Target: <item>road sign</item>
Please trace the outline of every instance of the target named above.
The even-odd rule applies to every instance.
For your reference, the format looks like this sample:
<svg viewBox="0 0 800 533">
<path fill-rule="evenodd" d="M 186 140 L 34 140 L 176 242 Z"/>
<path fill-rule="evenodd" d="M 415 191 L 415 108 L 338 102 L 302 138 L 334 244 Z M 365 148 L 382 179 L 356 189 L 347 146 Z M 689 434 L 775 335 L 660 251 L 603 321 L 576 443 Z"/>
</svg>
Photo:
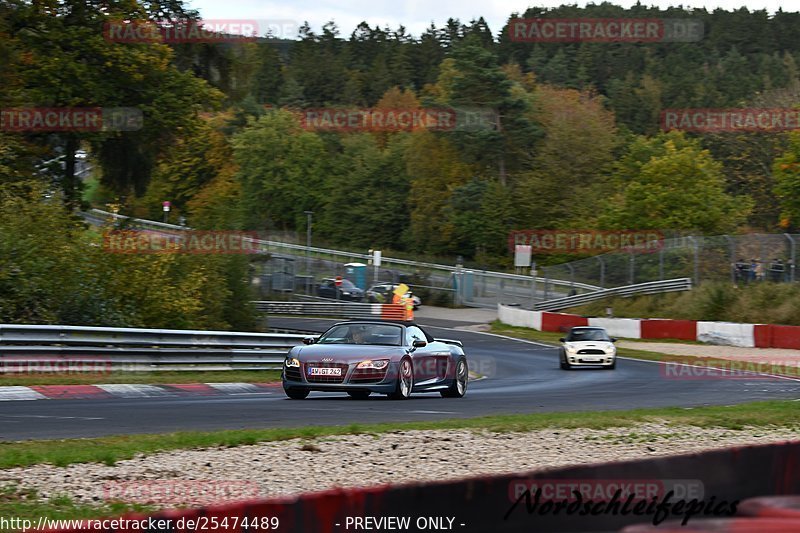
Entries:
<svg viewBox="0 0 800 533">
<path fill-rule="evenodd" d="M 514 267 L 527 267 L 531 265 L 531 260 L 532 246 L 528 245 L 516 245 L 515 250 Z"/>
<path fill-rule="evenodd" d="M 162 202 L 162 207 L 164 212 L 169 212 L 171 207 L 171 203 L 169 201 L 166 201 Z"/>
<path fill-rule="evenodd" d="M 343 281 L 342 277 L 341 276 L 337 276 L 335 279 L 335 285 L 338 287 L 342 285 Z"/>
<path fill-rule="evenodd" d="M 373 264 L 377 267 L 381 266 L 382 252 L 379 250 L 374 250 L 373 252 L 372 250 L 373 256 Z"/>
</svg>

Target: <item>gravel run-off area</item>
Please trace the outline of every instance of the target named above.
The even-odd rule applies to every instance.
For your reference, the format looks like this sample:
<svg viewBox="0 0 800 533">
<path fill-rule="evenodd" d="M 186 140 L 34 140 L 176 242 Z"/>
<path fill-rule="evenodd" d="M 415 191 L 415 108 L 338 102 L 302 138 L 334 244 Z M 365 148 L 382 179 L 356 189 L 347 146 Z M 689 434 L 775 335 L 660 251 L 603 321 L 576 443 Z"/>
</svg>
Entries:
<svg viewBox="0 0 800 533">
<path fill-rule="evenodd" d="M 663 423 L 650 423 L 633 426 L 604 429 L 551 429 L 520 433 L 494 433 L 472 430 L 399 431 L 376 435 L 353 435 L 311 439 L 298 439 L 237 447 L 172 451 L 120 461 L 115 466 L 93 463 L 60 467 L 45 465 L 0 470 L 0 487 L 14 487 L 18 490 L 34 489 L 41 500 L 65 494 L 75 501 L 90 504 L 113 500 L 167 507 L 179 505 L 200 505 L 216 502 L 293 494 L 332 488 L 460 478 L 485 474 L 517 473 L 553 467 L 681 454 L 724 447 L 800 439 L 800 428 L 747 428 L 738 430 L 667 425 Z"/>
</svg>

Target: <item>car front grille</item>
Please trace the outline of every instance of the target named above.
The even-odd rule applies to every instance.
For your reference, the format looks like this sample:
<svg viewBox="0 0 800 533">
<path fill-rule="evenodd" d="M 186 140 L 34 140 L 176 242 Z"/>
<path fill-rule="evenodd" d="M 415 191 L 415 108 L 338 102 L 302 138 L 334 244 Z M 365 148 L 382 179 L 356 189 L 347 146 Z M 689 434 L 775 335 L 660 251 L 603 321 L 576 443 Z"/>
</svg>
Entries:
<svg viewBox="0 0 800 533">
<path fill-rule="evenodd" d="M 302 381 L 302 376 L 299 367 L 285 367 L 284 369 L 285 379 L 293 381 Z"/>
<path fill-rule="evenodd" d="M 347 375 L 348 365 L 343 363 L 307 363 L 304 365 L 306 381 L 310 383 L 342 383 Z M 319 368 L 321 367 L 330 368 L 341 368 L 341 376 L 324 376 L 314 375 L 316 376 L 309 375 L 308 368 Z"/>
<path fill-rule="evenodd" d="M 351 383 L 357 384 L 358 383 L 376 383 L 382 381 L 385 377 L 387 369 L 378 370 L 374 369 L 356 369 L 353 373 L 349 381 Z"/>
<path fill-rule="evenodd" d="M 578 354 L 591 355 L 605 355 L 605 351 L 598 349 L 582 349 L 577 352 Z"/>
</svg>

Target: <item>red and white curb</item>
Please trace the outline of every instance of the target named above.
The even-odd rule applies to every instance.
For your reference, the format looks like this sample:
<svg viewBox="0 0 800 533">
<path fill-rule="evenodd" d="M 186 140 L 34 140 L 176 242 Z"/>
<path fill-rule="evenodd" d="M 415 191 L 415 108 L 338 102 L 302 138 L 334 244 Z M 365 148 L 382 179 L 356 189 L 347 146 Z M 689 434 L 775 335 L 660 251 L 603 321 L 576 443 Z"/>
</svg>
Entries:
<svg viewBox="0 0 800 533">
<path fill-rule="evenodd" d="M 59 385 L 17 386 L 0 386 L 0 401 L 76 399 L 98 399 L 119 398 L 126 399 L 164 397 L 237 395 L 250 394 L 270 394 L 281 384 L 277 383 L 190 383 L 183 384 L 146 385 L 140 384 Z"/>
</svg>

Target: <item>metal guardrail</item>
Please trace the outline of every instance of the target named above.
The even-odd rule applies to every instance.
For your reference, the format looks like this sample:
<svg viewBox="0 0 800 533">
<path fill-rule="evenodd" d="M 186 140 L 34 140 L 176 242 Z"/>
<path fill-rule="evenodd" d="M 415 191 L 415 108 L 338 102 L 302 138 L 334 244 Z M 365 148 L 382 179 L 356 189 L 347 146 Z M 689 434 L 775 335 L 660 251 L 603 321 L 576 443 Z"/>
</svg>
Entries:
<svg viewBox="0 0 800 533">
<path fill-rule="evenodd" d="M 525 275 L 466 268 L 448 265 L 414 261 L 383 256 L 382 263 L 401 265 L 416 268 L 438 270 L 449 272 L 473 272 L 480 275 L 507 280 L 514 280 L 532 283 L 533 277 Z M 302 255 L 308 253 L 361 260 L 365 262 L 371 260 L 372 256 L 367 254 L 315 247 L 269 240 L 251 239 L 254 243 L 259 244 L 268 249 L 288 250 Z M 134 225 L 147 229 L 175 231 L 182 231 L 191 230 L 190 227 L 165 223 L 143 219 L 133 218 L 97 209 L 92 209 L 82 214 L 85 218 L 98 223 L 106 221 L 110 218 L 116 220 L 130 220 Z M 548 283 L 554 286 L 560 286 L 592 291 L 600 289 L 598 286 L 565 280 L 537 277 L 537 283 Z"/>
<path fill-rule="evenodd" d="M 533 310 L 542 311 L 553 311 L 581 305 L 612 296 L 628 297 L 632 296 L 691 290 L 692 286 L 692 278 L 679 278 L 670 280 L 657 281 L 612 288 L 579 295 L 570 296 L 546 301 L 536 304 Z"/>
<path fill-rule="evenodd" d="M 279 301 L 257 301 L 253 303 L 257 311 L 278 315 L 291 315 L 322 316 L 363 319 L 380 319 L 403 320 L 404 316 L 404 306 L 397 304 L 363 303 L 351 302 L 344 302 L 296 301 L 291 302 Z"/>
<path fill-rule="evenodd" d="M 26 362 L 35 363 L 46 369 L 42 362 L 60 363 L 101 365 L 122 370 L 143 370 L 149 367 L 169 365 L 189 365 L 262 368 L 273 367 L 281 362 L 290 348 L 302 343 L 303 335 L 212 331 L 123 328 L 46 325 L 27 325 L 1 324 L 0 329 L 0 372 L 13 370 Z"/>
</svg>

